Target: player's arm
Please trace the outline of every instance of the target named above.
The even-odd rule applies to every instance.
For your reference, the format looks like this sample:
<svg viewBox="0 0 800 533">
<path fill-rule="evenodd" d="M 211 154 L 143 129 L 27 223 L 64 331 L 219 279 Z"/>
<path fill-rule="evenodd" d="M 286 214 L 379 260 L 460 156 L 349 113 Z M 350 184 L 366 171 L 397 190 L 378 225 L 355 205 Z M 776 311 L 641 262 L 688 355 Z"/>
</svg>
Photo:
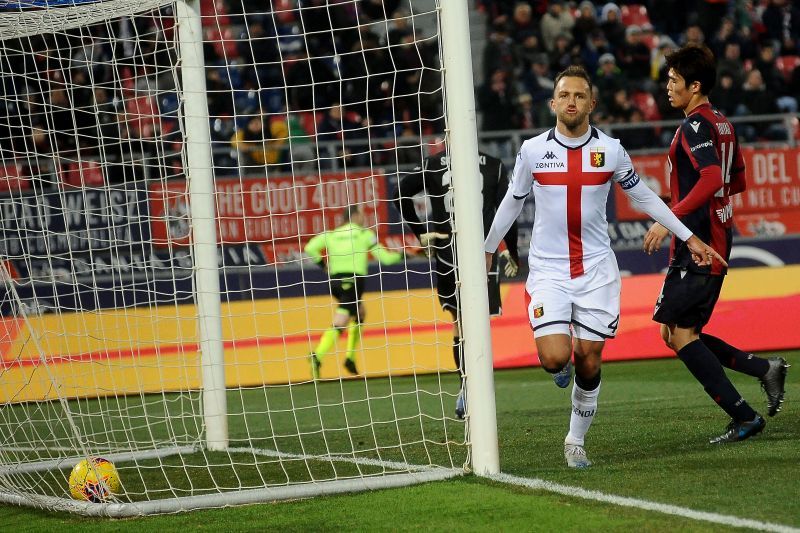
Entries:
<svg viewBox="0 0 800 533">
<path fill-rule="evenodd" d="M 519 270 L 518 235 L 518 225 L 515 219 L 503 239 L 506 249 L 501 252 L 500 256 L 505 262 L 502 268 L 505 275 L 509 278 L 515 277 Z M 493 201 L 496 210 L 508 191 L 508 175 L 504 164 L 498 160 L 498 173 Z"/>
<path fill-rule="evenodd" d="M 533 183 L 533 177 L 526 157 L 521 149 L 517 156 L 511 182 L 495 214 L 491 227 L 488 232 L 484 245 L 487 263 L 491 264 L 492 255 L 497 249 L 501 241 L 507 234 L 523 209 L 525 200 L 530 193 Z"/>
<path fill-rule="evenodd" d="M 718 253 L 695 236 L 691 232 L 650 188 L 640 180 L 638 175 L 633 168 L 630 158 L 626 151 L 620 145 L 618 163 L 614 178 L 633 203 L 636 209 L 645 213 L 686 243 L 696 263 L 701 266 L 710 265 L 713 259 L 720 261 L 723 265 L 728 266 L 726 262 Z M 650 255 L 657 250 L 666 234 L 661 235 L 651 228 L 644 240 L 644 250 Z"/>
<path fill-rule="evenodd" d="M 715 260 L 727 267 L 728 265 L 724 258 L 715 250 L 697 237 L 689 230 L 654 192 L 642 182 L 638 181 L 635 185 L 627 189 L 623 189 L 633 201 L 636 208 L 646 213 L 657 222 L 649 230 L 645 236 L 642 249 L 649 254 L 654 253 L 660 246 L 668 230 L 674 233 L 677 238 L 685 242 L 695 263 L 700 266 L 709 266 Z"/>
<path fill-rule="evenodd" d="M 507 249 L 512 259 L 518 263 L 519 262 L 518 243 L 518 225 L 515 217 L 514 221 L 505 235 L 504 240 Z M 505 166 L 500 162 L 500 176 L 498 183 L 496 201 L 496 206 L 500 204 L 507 193 L 509 188 L 508 178 Z"/>
<path fill-rule="evenodd" d="M 372 256 L 381 263 L 387 265 L 391 265 L 399 263 L 403 259 L 403 254 L 399 252 L 386 249 L 379 241 L 375 233 L 371 230 L 366 230 L 367 232 L 365 236 L 367 241 L 368 249 Z"/>
<path fill-rule="evenodd" d="M 706 120 L 697 119 L 698 126 L 696 131 L 691 127 L 681 128 L 681 143 L 684 150 L 693 166 L 700 174 L 700 178 L 685 197 L 672 207 L 672 211 L 680 218 L 698 209 L 708 202 L 723 186 L 722 167 L 718 156 L 711 126 Z"/>
<path fill-rule="evenodd" d="M 314 263 L 324 269 L 326 268 L 325 260 L 322 252 L 326 247 L 326 238 L 324 232 L 311 238 L 304 247 L 304 253 L 310 257 Z"/>
</svg>

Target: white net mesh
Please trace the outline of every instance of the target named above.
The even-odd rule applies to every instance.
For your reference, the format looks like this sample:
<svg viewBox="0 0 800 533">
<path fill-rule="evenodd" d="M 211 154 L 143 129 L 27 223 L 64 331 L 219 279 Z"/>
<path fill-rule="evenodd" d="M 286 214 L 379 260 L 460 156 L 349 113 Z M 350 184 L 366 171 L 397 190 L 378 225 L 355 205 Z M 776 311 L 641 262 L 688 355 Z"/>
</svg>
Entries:
<svg viewBox="0 0 800 533">
<path fill-rule="evenodd" d="M 359 488 L 397 473 L 449 475 L 467 459 L 463 424 L 452 415 L 460 380 L 454 372 L 451 326 L 438 304 L 430 259 L 408 253 L 415 243 L 390 200 L 398 180 L 429 153 L 444 125 L 438 15 L 434 2 L 212 1 L 201 3 L 206 92 L 181 85 L 184 65 L 174 3 L 117 1 L 66 6 L 7 7 L 0 15 L 0 199 L 4 296 L 0 302 L 0 500 L 118 516 L 323 493 L 325 482 L 356 480 Z M 195 171 L 187 154 L 186 101 L 195 95 L 208 104 L 222 308 L 221 323 L 227 406 L 228 448 L 211 452 L 205 443 L 210 422 L 204 409 L 197 286 L 189 183 Z M 312 237 L 341 225 L 346 206 L 360 206 L 364 224 L 389 251 L 406 250 L 398 264 L 382 265 L 373 260 L 357 281 L 364 284 L 363 306 L 340 331 L 330 328 L 337 315 L 337 281 L 301 252 Z M 68 470 L 82 458 L 97 455 L 115 462 L 123 487 L 105 506 L 87 502 L 69 504 Z M 320 351 L 320 379 L 312 380 L 309 352 Z M 344 368 L 350 355 L 357 373 Z"/>
</svg>

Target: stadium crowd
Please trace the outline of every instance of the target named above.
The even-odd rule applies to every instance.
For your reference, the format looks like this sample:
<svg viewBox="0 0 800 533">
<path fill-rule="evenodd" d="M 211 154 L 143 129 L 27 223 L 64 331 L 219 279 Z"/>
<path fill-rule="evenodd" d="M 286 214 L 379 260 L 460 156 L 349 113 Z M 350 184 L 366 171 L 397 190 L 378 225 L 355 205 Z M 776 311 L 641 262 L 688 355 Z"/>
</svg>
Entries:
<svg viewBox="0 0 800 533">
<path fill-rule="evenodd" d="M 551 95 L 555 75 L 569 65 L 580 64 L 593 74 L 598 106 L 592 119 L 599 124 L 618 124 L 683 118 L 681 113 L 670 106 L 665 89 L 667 71 L 663 57 L 678 47 L 691 42 L 708 44 L 719 60 L 719 80 L 709 99 L 728 117 L 797 112 L 800 93 L 800 7 L 788 0 L 648 0 L 636 2 L 564 2 L 560 0 L 478 0 L 478 8 L 488 16 L 487 41 L 483 56 L 483 83 L 476 94 L 483 113 L 482 131 L 547 127 L 553 122 L 547 103 Z M 672 130 L 659 137 L 657 128 L 619 129 L 624 146 L 633 149 L 668 145 Z M 744 141 L 785 140 L 790 133 L 782 124 L 751 124 L 739 128 Z"/>
<path fill-rule="evenodd" d="M 422 158 L 418 137 L 444 131 L 437 39 L 418 27 L 423 14 L 410 12 L 402 0 L 329 1 L 325 0 L 272 0 L 270 10 L 259 0 L 202 0 L 204 50 L 215 167 L 218 174 L 248 172 L 248 167 L 270 165 L 277 171 L 315 166 L 318 154 L 323 168 L 340 168 L 345 159 L 349 165 L 412 163 Z M 472 0 L 488 21 L 477 99 L 483 132 L 547 127 L 554 122 L 548 104 L 556 72 L 571 64 L 580 64 L 593 74 L 598 93 L 595 123 L 619 124 L 680 117 L 666 102 L 664 54 L 689 41 L 708 43 L 720 59 L 720 81 L 710 100 L 730 117 L 797 111 L 800 82 L 800 9 L 787 0 L 658 0 L 636 4 L 591 2 Z M 0 156 L 6 161 L 33 152 L 75 160 L 97 158 L 115 162 L 140 152 L 147 167 L 168 169 L 166 176 L 180 174 L 177 82 L 175 24 L 170 5 L 154 13 L 48 35 L 6 41 L 7 63 L 17 65 L 0 86 Z M 630 150 L 667 145 L 670 133 L 649 127 L 616 131 Z M 752 123 L 739 128 L 744 140 L 781 140 L 792 134 L 781 124 Z"/>
</svg>

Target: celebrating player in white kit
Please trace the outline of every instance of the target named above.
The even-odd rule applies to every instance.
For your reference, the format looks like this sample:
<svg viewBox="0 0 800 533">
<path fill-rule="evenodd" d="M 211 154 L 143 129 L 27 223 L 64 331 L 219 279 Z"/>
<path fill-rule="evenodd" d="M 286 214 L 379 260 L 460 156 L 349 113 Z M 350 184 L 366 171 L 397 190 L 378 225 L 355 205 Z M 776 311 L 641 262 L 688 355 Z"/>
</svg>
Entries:
<svg viewBox="0 0 800 533">
<path fill-rule="evenodd" d="M 575 377 L 572 393 L 572 412 L 564 449 L 567 466 L 580 468 L 590 466 L 584 447 L 584 439 L 595 414 L 600 386 L 601 353 L 606 339 L 614 337 L 619 323 L 620 295 L 620 276 L 607 231 L 606 204 L 612 180 L 620 184 L 636 207 L 661 223 L 687 244 L 698 264 L 710 264 L 712 259 L 726 264 L 719 254 L 695 236 L 677 218 L 654 192 L 641 182 L 627 153 L 621 143 L 588 124 L 594 104 L 590 77 L 582 67 L 572 66 L 557 75 L 551 107 L 557 118 L 556 127 L 524 142 L 517 157 L 510 187 L 498 209 L 485 242 L 487 261 L 521 211 L 526 197 L 534 190 L 535 217 L 529 254 L 530 270 L 526 284 L 528 314 L 542 366 L 560 387 L 566 388 L 571 379 L 571 358 L 574 353 Z"/>
</svg>

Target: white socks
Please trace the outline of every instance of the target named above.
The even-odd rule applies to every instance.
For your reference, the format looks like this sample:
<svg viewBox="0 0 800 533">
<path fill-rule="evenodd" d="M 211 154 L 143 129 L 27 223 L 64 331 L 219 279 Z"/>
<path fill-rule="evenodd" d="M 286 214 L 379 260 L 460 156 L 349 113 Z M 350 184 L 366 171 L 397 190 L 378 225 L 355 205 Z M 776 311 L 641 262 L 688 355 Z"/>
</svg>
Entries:
<svg viewBox="0 0 800 533">
<path fill-rule="evenodd" d="M 572 401 L 572 410 L 570 419 L 569 432 L 565 439 L 565 444 L 584 446 L 584 438 L 592 423 L 597 407 L 597 403 L 600 387 L 600 383 L 593 391 L 586 391 L 580 388 L 574 381 L 571 397 Z"/>
</svg>

